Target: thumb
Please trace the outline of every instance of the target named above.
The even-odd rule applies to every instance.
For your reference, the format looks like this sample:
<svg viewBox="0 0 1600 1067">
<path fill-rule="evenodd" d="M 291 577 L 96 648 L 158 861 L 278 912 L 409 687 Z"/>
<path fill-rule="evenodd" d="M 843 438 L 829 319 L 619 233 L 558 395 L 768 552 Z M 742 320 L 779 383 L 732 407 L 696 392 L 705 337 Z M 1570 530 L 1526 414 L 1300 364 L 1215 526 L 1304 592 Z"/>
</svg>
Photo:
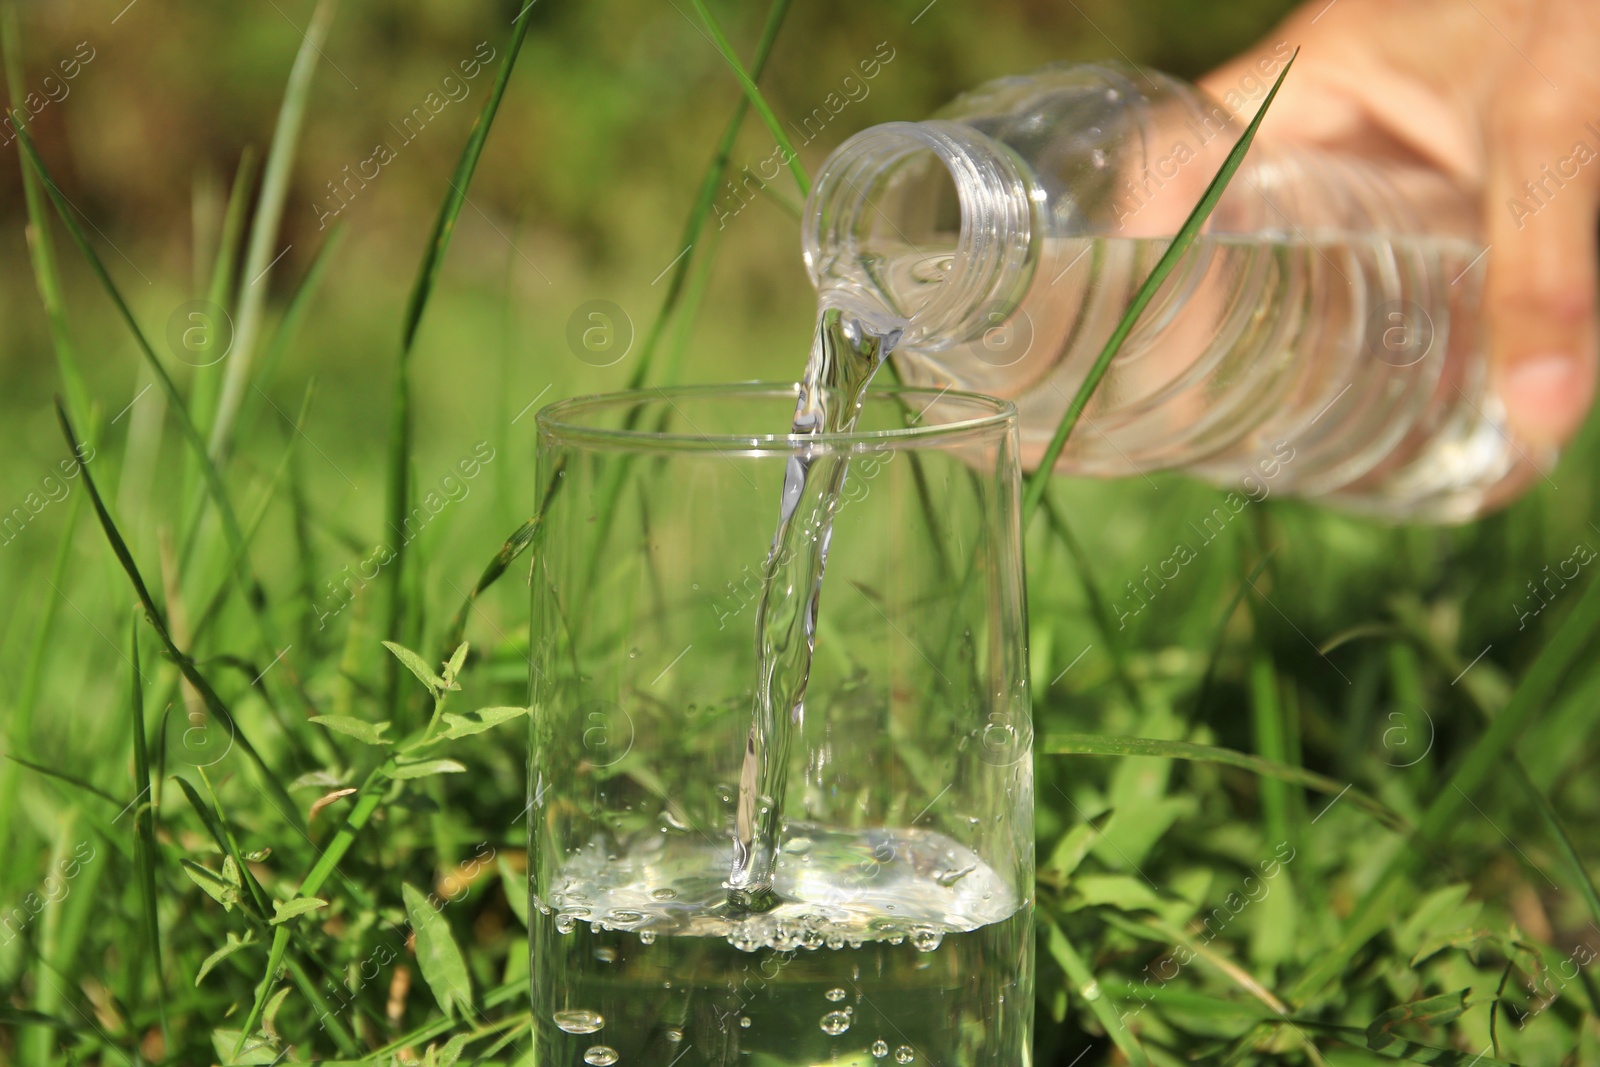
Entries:
<svg viewBox="0 0 1600 1067">
<path fill-rule="evenodd" d="M 1556 446 L 1572 435 L 1588 411 L 1595 389 L 1597 353 L 1596 300 L 1596 224 L 1600 201 L 1600 123 L 1585 125 L 1585 118 L 1599 114 L 1600 93 L 1560 93 L 1530 70 L 1531 77 L 1503 93 L 1489 121 L 1486 184 L 1488 271 L 1485 297 L 1490 346 L 1491 382 L 1505 404 L 1510 425 L 1520 438 L 1536 446 Z M 1568 77 L 1577 77 L 1575 68 L 1566 67 Z"/>
</svg>

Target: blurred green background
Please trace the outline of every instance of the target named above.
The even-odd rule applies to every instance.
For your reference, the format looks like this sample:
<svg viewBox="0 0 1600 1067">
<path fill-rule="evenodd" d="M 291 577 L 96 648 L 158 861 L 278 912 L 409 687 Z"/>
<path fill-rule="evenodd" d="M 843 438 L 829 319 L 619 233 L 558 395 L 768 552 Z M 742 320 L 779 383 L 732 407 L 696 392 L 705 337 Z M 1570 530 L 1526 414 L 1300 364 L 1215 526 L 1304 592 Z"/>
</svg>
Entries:
<svg viewBox="0 0 1600 1067">
<path fill-rule="evenodd" d="M 1523 992 L 1585 943 L 1600 913 L 1584 867 L 1600 850 L 1600 783 L 1591 772 L 1600 685 L 1586 592 L 1565 592 L 1531 620 L 1518 617 L 1533 583 L 1582 544 L 1594 545 L 1593 420 L 1549 478 L 1509 511 L 1457 529 L 1391 529 L 1278 498 L 1250 509 L 1161 602 L 1119 632 L 1096 625 L 1092 588 L 1113 601 L 1219 493 L 1173 475 L 1114 484 L 1059 479 L 1053 497 L 1083 543 L 1073 548 L 1040 519 L 1029 532 L 1032 677 L 1040 740 L 1072 732 L 1180 739 L 1235 748 L 1350 782 L 1414 825 L 1446 795 L 1461 811 L 1424 850 L 1348 804 L 1201 761 L 1039 757 L 1041 898 L 1103 985 L 1068 974 L 1057 942 L 1041 953 L 1039 1062 L 1130 1063 L 1090 990 L 1132 1005 L 1141 976 L 1176 939 L 1128 931 L 1134 920 L 1192 924 L 1283 839 L 1301 848 L 1288 883 L 1217 942 L 1258 986 L 1225 969 L 1185 969 L 1184 997 L 1138 1017 L 1153 1063 L 1203 1060 L 1251 1029 L 1262 1004 L 1334 953 L 1347 921 L 1395 856 L 1420 858 L 1380 917 L 1393 924 L 1342 955 L 1335 990 L 1297 1005 L 1347 1044 L 1396 1003 L 1472 988 L 1469 1016 L 1421 1020 L 1415 1032 L 1465 1065 L 1489 1040 L 1497 978 L 1509 974 L 1517 1010 L 1541 1015 L 1524 1030 L 1503 1014 L 1497 1036 L 1529 1063 L 1600 1062 L 1600 996 L 1588 981 Z M 418 335 L 413 360 L 415 482 L 424 492 L 482 446 L 495 456 L 419 537 L 412 603 L 429 651 L 495 548 L 534 509 L 532 405 L 624 385 L 662 300 L 693 196 L 740 92 L 684 0 L 534 0 L 531 28 Z M 322 247 L 333 206 L 343 235 L 281 359 L 246 392 L 227 480 L 241 516 L 267 501 L 250 560 L 317 702 L 374 719 L 383 657 L 376 587 L 321 625 L 328 590 L 383 540 L 386 458 L 403 311 L 450 175 L 506 49 L 518 4 L 432 1 L 387 5 L 342 3 L 319 61 L 269 271 L 239 284 L 266 287 L 267 338 Z M 24 89 L 54 96 L 30 129 L 139 322 L 187 396 L 215 389 L 228 361 L 196 369 L 180 358 L 185 305 L 205 296 L 229 187 L 246 151 L 264 152 L 313 5 L 307 0 L 221 5 L 182 0 L 16 3 Z M 66 1044 L 82 1062 L 207 1062 L 208 1033 L 251 1001 L 262 953 L 193 991 L 192 975 L 232 921 L 175 870 L 178 853 L 214 868 L 221 860 L 174 791 L 159 814 L 161 917 L 179 1022 L 174 1051 L 158 1041 L 126 834 L 102 799 L 12 764 L 0 765 L 0 907 L 14 908 L 80 838 L 120 843 L 99 875 L 0 946 L 0 1063 L 46 1064 Z M 802 0 L 792 8 L 761 84 L 779 119 L 799 119 L 875 55 L 881 72 L 800 154 L 809 171 L 850 133 L 885 120 L 921 117 L 980 81 L 1064 58 L 1125 58 L 1193 78 L 1265 34 L 1290 5 L 1262 0 L 933 0 L 864 5 Z M 131 595 L 75 484 L 0 542 L 0 695 L 6 751 L 81 776 L 116 799 L 130 794 L 125 646 Z M 174 616 L 196 613 L 226 572 L 213 528 L 185 582 L 167 582 L 185 537 L 185 449 L 124 325 L 54 219 L 70 331 L 97 418 L 95 473 L 140 566 Z M 684 382 L 797 376 L 815 314 L 786 176 L 693 249 L 716 256 L 697 314 L 674 319 L 652 379 L 681 343 Z M 0 515 L 50 493 L 46 478 L 67 455 L 50 403 L 62 386 L 29 263 L 16 142 L 0 156 Z M 472 775 L 454 775 L 432 826 L 397 809 L 348 865 L 392 911 L 401 877 L 423 885 L 448 875 L 444 839 L 520 849 L 521 736 L 477 750 Z M 469 629 L 471 706 L 525 700 L 526 560 L 480 602 Z M 197 652 L 289 777 L 308 769 L 248 683 L 267 658 L 237 596 Z M 450 919 L 479 986 L 518 983 L 513 894 L 480 885 Z M 281 900 L 314 855 L 259 804 L 248 767 L 218 788 L 245 845 L 277 850 L 258 873 Z M 1515 699 L 1532 702 L 1531 724 L 1469 800 L 1448 794 L 1450 775 Z M 629 355 L 604 368 L 578 358 L 567 337 L 576 310 L 597 299 L 617 304 L 634 334 Z M 1319 1053 L 1280 1031 L 1253 1062 L 1372 1063 L 1377 1053 Z M 712 3 L 740 54 L 752 51 L 765 5 Z M 397 1018 L 363 1036 L 369 1048 L 438 1015 L 419 991 Z M 145 659 L 163 680 L 145 699 L 151 735 L 177 682 L 144 633 Z M 749 117 L 731 155 L 733 171 L 771 156 L 771 136 Z M 99 1030 L 67 1038 L 8 1011 L 93 1015 Z M 341 206 L 334 190 L 384 143 L 395 154 Z M 329 927 L 317 945 L 358 958 L 364 930 Z M 409 141 L 396 128 L 432 95 L 437 112 Z M 318 1041 L 294 999 L 284 1017 L 292 1039 Z M 291 424 L 311 381 L 317 384 L 303 436 Z M 1518 752 L 1536 792 L 1501 772 Z M 286 489 L 272 481 L 288 445 L 297 445 Z M 471 79 L 460 64 L 494 54 Z"/>
</svg>

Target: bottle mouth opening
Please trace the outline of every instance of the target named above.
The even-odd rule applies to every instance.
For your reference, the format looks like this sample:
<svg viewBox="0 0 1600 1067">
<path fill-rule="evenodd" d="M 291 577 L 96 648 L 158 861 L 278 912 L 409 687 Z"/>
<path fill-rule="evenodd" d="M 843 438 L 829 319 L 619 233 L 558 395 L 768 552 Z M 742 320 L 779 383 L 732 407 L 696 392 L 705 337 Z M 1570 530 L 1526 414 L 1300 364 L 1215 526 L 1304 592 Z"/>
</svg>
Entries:
<svg viewBox="0 0 1600 1067">
<path fill-rule="evenodd" d="M 970 126 L 944 121 L 889 123 L 863 131 L 842 143 L 823 166 L 806 207 L 801 235 L 806 264 L 825 301 L 834 290 L 872 298 L 892 315 L 909 321 L 901 345 L 933 351 L 962 343 L 1001 321 L 1014 309 L 1031 274 L 1033 197 L 1024 171 L 1007 149 Z"/>
</svg>

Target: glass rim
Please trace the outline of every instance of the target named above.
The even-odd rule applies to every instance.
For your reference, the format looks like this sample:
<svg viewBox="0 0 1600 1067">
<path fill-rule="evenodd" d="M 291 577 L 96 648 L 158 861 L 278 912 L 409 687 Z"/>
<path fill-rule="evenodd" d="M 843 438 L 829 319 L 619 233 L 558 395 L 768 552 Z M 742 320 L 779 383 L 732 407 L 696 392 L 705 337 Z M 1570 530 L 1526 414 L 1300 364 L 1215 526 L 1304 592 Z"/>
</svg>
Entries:
<svg viewBox="0 0 1600 1067">
<path fill-rule="evenodd" d="M 564 441 L 634 446 L 663 445 L 721 450 L 790 452 L 799 444 L 841 446 L 866 445 L 889 441 L 929 441 L 993 430 L 1003 433 L 1016 427 L 1018 416 L 1013 402 L 984 394 L 955 389 L 897 385 L 868 391 L 867 402 L 901 396 L 911 401 L 924 400 L 917 408 L 924 411 L 943 398 L 969 403 L 985 411 L 973 417 L 919 426 L 806 435 L 787 433 L 684 433 L 596 426 L 577 420 L 577 415 L 664 401 L 675 408 L 678 399 L 798 397 L 799 384 L 792 382 L 752 381 L 744 382 L 654 387 L 577 396 L 547 404 L 536 413 L 536 423 L 541 437 Z"/>
</svg>

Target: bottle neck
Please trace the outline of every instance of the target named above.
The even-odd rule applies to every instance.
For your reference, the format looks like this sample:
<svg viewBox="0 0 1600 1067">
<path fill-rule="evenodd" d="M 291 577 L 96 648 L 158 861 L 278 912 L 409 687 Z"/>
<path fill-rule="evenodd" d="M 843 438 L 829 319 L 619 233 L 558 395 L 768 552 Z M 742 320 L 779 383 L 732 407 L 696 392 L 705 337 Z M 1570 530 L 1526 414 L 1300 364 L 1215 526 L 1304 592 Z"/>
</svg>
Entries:
<svg viewBox="0 0 1600 1067">
<path fill-rule="evenodd" d="M 837 147 L 819 174 L 803 213 L 802 238 L 805 261 L 824 303 L 871 301 L 907 323 L 901 346 L 936 352 L 970 340 L 1007 318 L 1028 288 L 1036 259 L 1035 185 L 1025 165 L 1009 150 L 971 126 L 936 120 L 882 124 L 858 133 Z"/>
</svg>

